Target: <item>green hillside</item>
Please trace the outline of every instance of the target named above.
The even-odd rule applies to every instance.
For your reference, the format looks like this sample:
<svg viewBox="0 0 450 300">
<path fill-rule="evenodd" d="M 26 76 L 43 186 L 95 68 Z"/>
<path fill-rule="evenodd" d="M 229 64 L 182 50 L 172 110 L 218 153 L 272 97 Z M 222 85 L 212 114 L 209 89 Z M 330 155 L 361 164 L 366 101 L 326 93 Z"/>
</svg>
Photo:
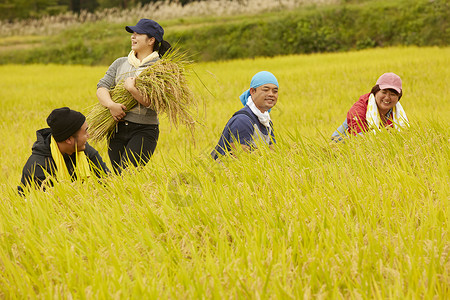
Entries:
<svg viewBox="0 0 450 300">
<path fill-rule="evenodd" d="M 378 47 L 405 45 L 426 46 L 447 46 L 450 40 L 450 30 L 448 24 L 450 13 L 450 6 L 446 0 L 421 0 L 417 1 L 396 0 L 392 1 L 368 1 L 336 5 L 303 6 L 291 11 L 280 11 L 254 15 L 220 16 L 183 18 L 161 21 L 166 32 L 165 39 L 172 43 L 177 43 L 182 47 L 189 50 L 197 61 L 209 61 L 305 53 L 331 52 Z M 13 37 L 0 37 L 0 64 L 13 63 L 47 63 L 96 65 L 109 64 L 116 58 L 127 54 L 130 47 L 129 36 L 123 29 L 126 24 L 112 24 L 104 21 L 87 23 L 66 29 L 53 36 Z"/>
</svg>

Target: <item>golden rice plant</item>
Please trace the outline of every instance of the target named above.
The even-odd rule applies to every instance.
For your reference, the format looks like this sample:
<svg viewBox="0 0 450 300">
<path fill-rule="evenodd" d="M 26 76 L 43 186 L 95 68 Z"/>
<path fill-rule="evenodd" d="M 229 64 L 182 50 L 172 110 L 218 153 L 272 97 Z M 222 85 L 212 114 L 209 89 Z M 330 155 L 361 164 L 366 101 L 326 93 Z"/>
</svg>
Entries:
<svg viewBox="0 0 450 300">
<path fill-rule="evenodd" d="M 188 127 L 191 133 L 193 133 L 195 122 L 191 112 L 196 108 L 196 102 L 186 78 L 191 69 L 192 63 L 187 57 L 186 52 L 181 51 L 177 48 L 173 48 L 164 55 L 159 61 L 143 70 L 136 78 L 136 87 L 144 98 L 146 104 L 159 114 L 164 113 L 168 116 L 169 122 L 177 127 L 179 123 Z M 87 117 L 87 121 L 90 125 L 89 129 L 91 138 L 95 141 L 99 141 L 105 138 L 110 138 L 117 122 L 115 121 L 110 113 L 109 109 L 97 102 L 92 108 Z M 138 104 L 134 98 L 124 87 L 124 81 L 122 81 L 111 90 L 111 97 L 114 102 L 124 104 L 128 110 Z"/>
</svg>

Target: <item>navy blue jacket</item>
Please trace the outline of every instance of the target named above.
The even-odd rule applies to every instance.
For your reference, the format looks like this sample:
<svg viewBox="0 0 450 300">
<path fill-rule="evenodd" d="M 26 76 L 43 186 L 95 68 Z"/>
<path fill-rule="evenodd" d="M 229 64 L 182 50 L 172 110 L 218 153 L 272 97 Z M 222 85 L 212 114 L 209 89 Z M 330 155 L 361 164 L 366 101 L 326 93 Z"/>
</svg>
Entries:
<svg viewBox="0 0 450 300">
<path fill-rule="evenodd" d="M 271 121 L 271 128 L 264 126 L 258 119 L 248 106 L 246 106 L 234 114 L 227 123 L 224 129 L 217 145 L 211 154 L 212 158 L 217 159 L 219 154 L 224 155 L 232 150 L 230 144 L 236 142 L 240 144 L 249 146 L 252 148 L 256 147 L 255 140 L 262 138 L 269 145 L 275 142 L 275 137 Z"/>
</svg>

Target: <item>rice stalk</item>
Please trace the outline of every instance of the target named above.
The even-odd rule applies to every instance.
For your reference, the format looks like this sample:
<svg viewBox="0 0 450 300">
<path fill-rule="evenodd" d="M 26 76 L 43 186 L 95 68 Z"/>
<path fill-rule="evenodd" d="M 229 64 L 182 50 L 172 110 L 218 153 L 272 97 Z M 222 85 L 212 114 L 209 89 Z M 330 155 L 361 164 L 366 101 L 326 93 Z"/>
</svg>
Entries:
<svg viewBox="0 0 450 300">
<path fill-rule="evenodd" d="M 172 50 L 167 52 L 159 61 L 143 70 L 136 78 L 136 87 L 144 98 L 146 106 L 156 111 L 158 114 L 165 113 L 168 118 L 170 123 L 177 127 L 180 123 L 188 127 L 193 136 L 195 121 L 192 115 L 192 111 L 197 105 L 187 81 L 186 77 L 189 73 L 193 62 L 188 60 L 186 52 L 182 52 L 177 47 Z M 117 122 L 115 121 L 110 113 L 109 109 L 97 103 L 87 115 L 87 121 L 90 125 L 90 136 L 95 141 L 101 141 L 105 136 L 108 140 L 114 131 Z M 124 87 L 124 81 L 122 81 L 111 90 L 111 97 L 114 102 L 124 104 L 127 108 L 127 112 L 139 103 L 134 98 Z"/>
</svg>

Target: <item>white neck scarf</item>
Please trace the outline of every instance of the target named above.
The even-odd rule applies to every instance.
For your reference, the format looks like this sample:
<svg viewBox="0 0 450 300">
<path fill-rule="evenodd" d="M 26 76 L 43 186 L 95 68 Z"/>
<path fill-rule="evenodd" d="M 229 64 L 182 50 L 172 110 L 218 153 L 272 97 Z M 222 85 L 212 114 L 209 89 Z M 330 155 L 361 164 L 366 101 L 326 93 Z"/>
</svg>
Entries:
<svg viewBox="0 0 450 300">
<path fill-rule="evenodd" d="M 146 57 L 141 61 L 136 57 L 136 54 L 134 50 L 131 50 L 128 56 L 128 61 L 131 65 L 137 69 L 138 68 L 142 65 L 159 57 L 159 55 L 157 51 L 152 52 L 151 54 Z"/>
<path fill-rule="evenodd" d="M 372 94 L 370 94 L 368 104 L 366 115 L 366 119 L 368 123 L 369 128 L 376 130 L 378 130 L 382 124 L 381 118 L 378 109 L 375 99 L 375 96 Z M 393 123 L 395 129 L 399 130 L 402 128 L 408 127 L 409 123 L 405 112 L 400 102 L 397 102 L 396 106 L 393 107 L 392 115 L 392 119 Z"/>
<path fill-rule="evenodd" d="M 246 104 L 257 117 L 262 124 L 267 127 L 270 127 L 270 116 L 268 111 L 267 111 L 263 113 L 258 109 L 252 100 L 251 96 L 249 96 Z"/>
</svg>

